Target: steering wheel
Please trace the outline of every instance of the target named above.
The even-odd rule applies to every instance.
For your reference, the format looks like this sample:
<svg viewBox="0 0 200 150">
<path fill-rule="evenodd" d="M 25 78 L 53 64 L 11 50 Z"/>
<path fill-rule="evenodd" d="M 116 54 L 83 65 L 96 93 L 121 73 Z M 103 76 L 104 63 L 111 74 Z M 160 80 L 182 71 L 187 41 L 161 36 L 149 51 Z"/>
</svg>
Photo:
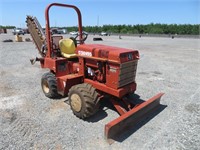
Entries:
<svg viewBox="0 0 200 150">
<path fill-rule="evenodd" d="M 88 35 L 87 33 L 83 32 L 82 33 L 82 39 L 81 40 L 77 38 L 81 35 L 80 34 L 78 31 L 78 34 L 73 38 L 75 39 L 77 44 L 81 44 L 85 42 L 84 41 L 87 39 Z"/>
</svg>

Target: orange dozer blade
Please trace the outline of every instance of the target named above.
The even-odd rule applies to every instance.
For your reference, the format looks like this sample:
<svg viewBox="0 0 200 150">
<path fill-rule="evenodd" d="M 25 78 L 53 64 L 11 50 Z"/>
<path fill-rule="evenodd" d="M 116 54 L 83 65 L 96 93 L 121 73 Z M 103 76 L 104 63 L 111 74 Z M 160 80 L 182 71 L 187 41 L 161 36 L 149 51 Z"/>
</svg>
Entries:
<svg viewBox="0 0 200 150">
<path fill-rule="evenodd" d="M 109 142 L 107 143 L 112 144 L 117 137 L 118 137 L 127 130 L 129 129 L 139 122 L 145 118 L 143 117 L 147 117 L 149 113 L 153 112 L 158 105 L 159 107 L 160 101 L 160 99 L 164 93 L 160 93 L 158 94 L 146 101 L 135 107 L 126 113 L 122 115 L 114 120 L 105 125 L 105 139 Z"/>
</svg>

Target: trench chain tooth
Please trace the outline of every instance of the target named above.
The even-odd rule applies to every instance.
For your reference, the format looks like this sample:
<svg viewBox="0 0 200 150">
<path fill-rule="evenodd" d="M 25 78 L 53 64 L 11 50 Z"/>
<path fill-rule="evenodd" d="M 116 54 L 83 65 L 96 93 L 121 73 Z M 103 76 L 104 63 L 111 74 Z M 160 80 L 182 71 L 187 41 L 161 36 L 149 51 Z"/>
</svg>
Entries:
<svg viewBox="0 0 200 150">
<path fill-rule="evenodd" d="M 36 47 L 38 50 L 41 56 L 44 57 L 45 54 L 43 53 L 42 48 L 45 44 L 46 46 L 46 40 L 45 35 L 41 26 L 36 17 L 28 16 L 27 15 L 26 20 L 27 26 L 29 31 L 34 43 L 35 43 Z"/>
</svg>

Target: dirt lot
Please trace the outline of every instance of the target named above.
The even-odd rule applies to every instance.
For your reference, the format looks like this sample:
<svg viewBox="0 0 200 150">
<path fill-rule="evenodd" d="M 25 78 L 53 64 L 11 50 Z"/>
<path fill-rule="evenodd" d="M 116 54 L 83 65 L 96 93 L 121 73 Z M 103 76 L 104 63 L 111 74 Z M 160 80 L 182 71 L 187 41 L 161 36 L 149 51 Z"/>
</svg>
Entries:
<svg viewBox="0 0 200 150">
<path fill-rule="evenodd" d="M 41 77 L 46 70 L 41 69 L 39 63 L 32 66 L 28 59 L 38 56 L 37 51 L 32 42 L 21 42 L 3 43 L 2 40 L 7 39 L 14 39 L 13 35 L 0 34 L 0 149 L 42 149 L 53 149 L 57 150 L 66 149 L 142 149 L 146 150 L 149 149 L 187 149 L 196 150 L 200 148 L 200 39 L 194 39 L 169 38 L 125 37 L 123 35 L 121 40 L 118 36 L 103 37 L 103 41 L 96 42 L 92 41 L 93 36 L 89 36 L 87 43 L 98 43 L 128 48 L 138 49 L 140 52 L 140 60 L 138 65 L 137 78 L 138 88 L 136 93 L 140 98 L 145 100 L 160 92 L 166 93 L 162 98 L 161 103 L 164 106 L 162 111 L 133 130 L 115 143 L 110 146 L 104 139 L 104 125 L 118 116 L 116 112 L 105 107 L 89 121 L 83 121 L 75 117 L 70 109 L 66 98 L 55 100 L 48 99 L 42 92 L 40 84 Z M 22 37 L 29 37 L 29 34 Z"/>
</svg>

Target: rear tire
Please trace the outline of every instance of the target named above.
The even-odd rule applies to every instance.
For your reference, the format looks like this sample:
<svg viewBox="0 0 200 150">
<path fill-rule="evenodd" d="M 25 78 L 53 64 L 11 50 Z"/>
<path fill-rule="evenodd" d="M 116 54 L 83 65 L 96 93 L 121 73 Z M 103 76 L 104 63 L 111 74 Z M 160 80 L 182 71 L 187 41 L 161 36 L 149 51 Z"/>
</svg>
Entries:
<svg viewBox="0 0 200 150">
<path fill-rule="evenodd" d="M 46 73 L 42 76 L 41 82 L 41 85 L 43 92 L 44 93 L 46 97 L 51 98 L 56 98 L 60 95 L 57 93 L 57 83 L 56 78 L 54 74 L 50 72 Z"/>
<path fill-rule="evenodd" d="M 69 103 L 72 110 L 75 116 L 76 116 L 81 119 L 84 119 L 89 117 L 93 115 L 98 111 L 99 105 L 98 100 L 99 102 L 98 94 L 96 90 L 92 85 L 85 83 L 81 84 L 79 84 L 72 87 L 71 88 L 69 91 Z"/>
</svg>

